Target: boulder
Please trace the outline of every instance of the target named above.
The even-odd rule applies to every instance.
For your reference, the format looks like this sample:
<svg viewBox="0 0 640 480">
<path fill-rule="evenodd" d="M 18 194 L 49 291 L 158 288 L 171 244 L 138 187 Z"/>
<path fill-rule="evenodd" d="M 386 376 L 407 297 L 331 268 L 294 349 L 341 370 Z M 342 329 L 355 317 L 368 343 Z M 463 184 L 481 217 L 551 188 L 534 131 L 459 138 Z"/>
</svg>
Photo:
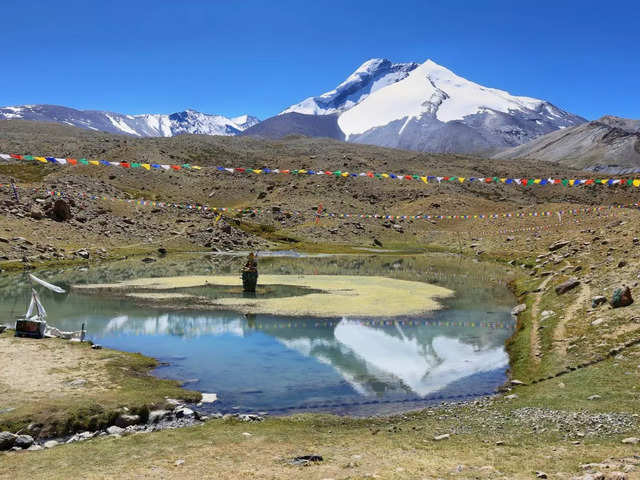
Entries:
<svg viewBox="0 0 640 480">
<path fill-rule="evenodd" d="M 44 443 L 44 448 L 47 449 L 53 448 L 59 444 L 59 442 L 55 440 L 49 440 Z"/>
<path fill-rule="evenodd" d="M 511 315 L 516 316 L 526 310 L 526 304 L 520 304 L 516 306 L 511 310 Z"/>
<path fill-rule="evenodd" d="M 170 416 L 170 412 L 166 410 L 152 410 L 149 414 L 148 423 L 152 424 L 157 423 L 161 420 L 169 416 Z"/>
<path fill-rule="evenodd" d="M 107 433 L 111 435 L 119 435 L 123 434 L 125 430 L 124 429 L 114 425 L 109 427 L 106 430 Z"/>
<path fill-rule="evenodd" d="M 434 440 L 436 441 L 440 441 L 449 439 L 450 438 L 450 434 L 444 434 L 440 435 L 434 436 Z"/>
<path fill-rule="evenodd" d="M 633 302 L 633 300 L 629 286 L 623 286 L 615 289 L 610 303 L 613 308 L 625 307 L 631 305 Z"/>
<path fill-rule="evenodd" d="M 176 418 L 190 418 L 194 417 L 195 413 L 194 411 L 186 407 L 180 407 L 182 408 L 177 408 L 174 412 L 176 416 Z"/>
<path fill-rule="evenodd" d="M 115 425 L 118 427 L 123 428 L 140 423 L 141 419 L 139 415 L 120 414 L 115 421 Z"/>
<path fill-rule="evenodd" d="M 0 432 L 0 451 L 6 450 L 10 450 L 15 444 L 17 437 L 18 436 L 8 431 Z"/>
<path fill-rule="evenodd" d="M 44 213 L 39 207 L 35 206 L 33 206 L 30 211 L 30 214 L 31 218 L 38 220 L 42 219 L 44 217 Z"/>
<path fill-rule="evenodd" d="M 566 281 L 555 287 L 555 290 L 558 295 L 563 294 L 567 292 L 580 285 L 580 281 L 575 278 L 570 278 L 570 279 Z"/>
<path fill-rule="evenodd" d="M 81 258 L 85 259 L 89 259 L 90 258 L 90 254 L 86 249 L 82 249 L 77 251 L 73 254 Z"/>
<path fill-rule="evenodd" d="M 28 435 L 18 435 L 15 441 L 15 446 L 25 449 L 29 448 L 30 446 L 34 444 L 34 440 L 32 436 Z"/>
<path fill-rule="evenodd" d="M 553 251 L 552 252 L 560 249 L 568 245 L 569 245 L 570 242 L 568 241 L 557 241 L 548 247 L 549 251 Z"/>
<path fill-rule="evenodd" d="M 640 442 L 640 438 L 634 437 L 629 437 L 622 440 L 623 445 L 624 444 L 637 444 Z"/>
</svg>

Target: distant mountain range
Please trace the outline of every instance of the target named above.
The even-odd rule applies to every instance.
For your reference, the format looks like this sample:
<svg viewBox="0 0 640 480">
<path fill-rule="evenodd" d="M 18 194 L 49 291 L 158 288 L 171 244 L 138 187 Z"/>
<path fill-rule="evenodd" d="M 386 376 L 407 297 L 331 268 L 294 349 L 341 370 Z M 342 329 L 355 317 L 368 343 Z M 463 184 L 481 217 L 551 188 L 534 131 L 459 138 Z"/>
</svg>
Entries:
<svg viewBox="0 0 640 480">
<path fill-rule="evenodd" d="M 248 114 L 232 118 L 189 110 L 170 114 L 151 114 L 131 115 L 102 111 L 86 111 L 51 105 L 27 105 L 0 107 L 0 119 L 18 119 L 62 123 L 83 128 L 142 137 L 167 137 L 181 134 L 244 135 L 268 138 L 279 138 L 291 135 L 331 138 L 344 141 L 428 152 L 496 155 L 500 158 L 518 158 L 522 156 L 564 162 L 573 166 L 599 168 L 605 165 L 618 165 L 622 168 L 640 167 L 638 140 L 638 122 L 612 117 L 604 117 L 594 123 L 565 111 L 544 100 L 512 95 L 505 91 L 483 86 L 461 77 L 430 59 L 423 63 L 393 63 L 385 59 L 371 59 L 363 64 L 337 87 L 321 95 L 310 97 L 285 109 L 279 114 L 262 121 Z"/>
<path fill-rule="evenodd" d="M 236 135 L 259 122 L 258 118 L 248 115 L 230 118 L 219 115 L 204 114 L 193 110 L 187 110 L 171 114 L 152 114 L 130 115 L 103 111 L 79 110 L 62 106 L 50 105 L 22 105 L 16 106 L 0 107 L 0 119 L 20 119 L 36 121 L 61 123 L 83 128 L 105 132 L 143 137 L 169 137 L 181 134 Z"/>
<path fill-rule="evenodd" d="M 631 120 L 613 116 L 604 116 L 598 120 L 551 133 L 533 140 L 523 145 L 496 154 L 494 158 L 507 159 L 526 158 L 550 161 L 559 163 L 572 167 L 621 174 L 635 172 L 640 172 L 640 120 Z"/>
</svg>

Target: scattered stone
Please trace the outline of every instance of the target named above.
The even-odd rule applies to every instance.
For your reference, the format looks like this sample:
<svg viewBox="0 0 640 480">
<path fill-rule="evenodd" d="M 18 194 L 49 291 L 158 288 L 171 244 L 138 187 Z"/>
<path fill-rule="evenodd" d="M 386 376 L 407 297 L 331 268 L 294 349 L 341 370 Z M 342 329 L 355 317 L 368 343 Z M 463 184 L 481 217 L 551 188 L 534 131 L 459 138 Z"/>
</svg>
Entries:
<svg viewBox="0 0 640 480">
<path fill-rule="evenodd" d="M 15 444 L 17 437 L 18 436 L 8 431 L 0 432 L 0 451 L 6 450 L 10 450 Z"/>
<path fill-rule="evenodd" d="M 43 449 L 44 448 L 40 445 L 34 444 L 27 448 L 27 451 L 38 451 Z"/>
<path fill-rule="evenodd" d="M 121 435 L 124 433 L 125 429 L 114 425 L 107 428 L 106 431 L 109 435 Z"/>
<path fill-rule="evenodd" d="M 28 449 L 32 444 L 33 446 L 34 441 L 33 437 L 29 435 L 18 435 L 15 441 L 15 446 L 16 446 L 22 449 Z"/>
<path fill-rule="evenodd" d="M 519 380 L 515 379 L 512 379 L 510 383 L 515 386 L 520 385 L 524 385 L 525 383 Z"/>
<path fill-rule="evenodd" d="M 627 261 L 623 260 L 619 262 L 617 266 L 618 268 L 622 268 L 627 265 Z"/>
<path fill-rule="evenodd" d="M 607 300 L 605 296 L 599 295 L 592 298 L 592 305 L 591 303 L 592 308 L 595 308 L 607 302 Z"/>
<path fill-rule="evenodd" d="M 520 304 L 516 306 L 511 310 L 511 315 L 516 316 L 526 310 L 526 304 Z"/>
<path fill-rule="evenodd" d="M 30 211 L 30 217 L 37 220 L 41 220 L 44 216 L 44 212 L 38 207 L 37 206 L 33 206 Z"/>
<path fill-rule="evenodd" d="M 541 312 L 541 320 L 543 320 L 543 321 L 549 318 L 554 315 L 555 315 L 555 312 L 550 310 L 546 310 Z"/>
<path fill-rule="evenodd" d="M 580 281 L 575 278 L 570 278 L 570 279 L 566 281 L 555 287 L 555 290 L 558 295 L 564 294 L 565 293 L 580 285 Z"/>
<path fill-rule="evenodd" d="M 43 445 L 45 449 L 49 449 L 59 445 L 59 442 L 55 440 L 48 440 L 50 441 L 46 441 Z"/>
<path fill-rule="evenodd" d="M 194 411 L 186 407 L 180 407 L 182 408 L 178 408 L 173 412 L 176 416 L 176 418 L 190 418 L 194 416 L 195 415 Z"/>
<path fill-rule="evenodd" d="M 85 259 L 89 259 L 90 258 L 90 254 L 86 249 L 82 249 L 77 251 L 73 254 L 81 258 Z"/>
<path fill-rule="evenodd" d="M 156 259 L 152 257 L 146 257 L 141 260 L 144 263 L 151 263 L 156 262 Z"/>
<path fill-rule="evenodd" d="M 157 423 L 161 420 L 169 416 L 170 416 L 170 412 L 167 410 L 154 410 L 149 413 L 148 423 L 152 424 Z"/>
<path fill-rule="evenodd" d="M 169 252 L 168 251 L 167 249 L 163 247 L 159 247 L 158 250 L 157 250 L 160 255 L 165 255 Z"/>
<path fill-rule="evenodd" d="M 570 244 L 570 242 L 568 241 L 557 241 L 548 247 L 549 251 L 553 252 L 554 251 L 558 250 Z"/>
<path fill-rule="evenodd" d="M 634 437 L 629 437 L 622 440 L 623 445 L 624 444 L 632 444 L 634 445 L 640 443 L 640 438 Z"/>
<path fill-rule="evenodd" d="M 103 347 L 101 345 L 97 344 L 94 344 L 90 347 L 95 350 L 102 349 Z"/>
<path fill-rule="evenodd" d="M 517 399 L 518 397 L 518 395 L 516 394 L 509 394 L 511 395 L 506 395 L 504 398 L 508 400 Z"/>
<path fill-rule="evenodd" d="M 591 322 L 591 325 L 594 326 L 598 326 L 604 323 L 605 321 L 604 319 L 600 318 L 597 319 Z"/>
<path fill-rule="evenodd" d="M 260 422 L 264 420 L 261 416 L 253 414 L 242 414 L 238 417 L 241 421 L 248 422 Z"/>
<path fill-rule="evenodd" d="M 591 400 L 590 401 L 601 399 L 601 396 L 596 394 L 595 394 L 588 397 L 587 396 L 587 400 Z"/>
<path fill-rule="evenodd" d="M 86 379 L 79 378 L 71 381 L 66 384 L 68 386 L 74 388 L 82 387 L 82 386 L 86 385 L 87 381 Z"/>
<path fill-rule="evenodd" d="M 181 466 L 185 463 L 185 460 L 183 459 L 180 459 L 176 460 L 174 464 L 176 467 Z"/>
<path fill-rule="evenodd" d="M 319 455 L 305 455 L 296 457 L 295 457 L 288 462 L 289 464 L 294 465 L 300 465 L 298 466 L 307 465 L 312 463 L 323 462 L 323 457 Z"/>
<path fill-rule="evenodd" d="M 537 471 L 536 474 L 536 478 L 545 479 L 549 478 L 548 477 L 546 473 L 541 471 Z"/>
<path fill-rule="evenodd" d="M 436 441 L 440 441 L 450 439 L 450 434 L 446 433 L 448 434 L 445 434 L 434 436 L 434 440 Z"/>
</svg>

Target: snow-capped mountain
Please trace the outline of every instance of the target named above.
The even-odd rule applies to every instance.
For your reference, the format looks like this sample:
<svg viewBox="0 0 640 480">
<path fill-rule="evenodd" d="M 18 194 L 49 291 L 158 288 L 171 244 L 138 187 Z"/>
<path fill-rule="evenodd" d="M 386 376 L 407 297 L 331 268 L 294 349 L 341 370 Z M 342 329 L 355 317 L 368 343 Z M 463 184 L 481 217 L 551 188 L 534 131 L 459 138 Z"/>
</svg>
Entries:
<svg viewBox="0 0 640 480">
<path fill-rule="evenodd" d="M 62 123 L 77 127 L 106 132 L 144 137 L 168 137 L 181 134 L 236 135 L 259 122 L 256 117 L 244 115 L 231 119 L 223 116 L 206 114 L 192 110 L 187 110 L 171 114 L 151 114 L 129 115 L 102 111 L 78 110 L 62 106 L 50 105 L 22 105 L 16 106 L 0 107 L 0 119 L 22 119 L 36 121 Z"/>
<path fill-rule="evenodd" d="M 332 115 L 337 123 L 336 137 L 352 142 L 430 152 L 483 153 L 501 150 L 519 145 L 556 130 L 581 124 L 587 120 L 562 110 L 544 100 L 512 95 L 505 91 L 486 87 L 465 79 L 430 60 L 419 65 L 415 63 L 395 64 L 383 59 L 373 59 L 366 62 L 334 90 L 316 97 L 311 97 L 284 110 L 280 115 L 287 119 L 278 123 L 278 133 L 282 134 L 282 123 L 291 123 L 291 133 L 308 130 L 309 116 Z M 274 121 L 268 119 L 253 129 L 247 129 L 243 135 L 263 134 Z M 290 117 L 293 112 L 301 115 Z"/>
</svg>

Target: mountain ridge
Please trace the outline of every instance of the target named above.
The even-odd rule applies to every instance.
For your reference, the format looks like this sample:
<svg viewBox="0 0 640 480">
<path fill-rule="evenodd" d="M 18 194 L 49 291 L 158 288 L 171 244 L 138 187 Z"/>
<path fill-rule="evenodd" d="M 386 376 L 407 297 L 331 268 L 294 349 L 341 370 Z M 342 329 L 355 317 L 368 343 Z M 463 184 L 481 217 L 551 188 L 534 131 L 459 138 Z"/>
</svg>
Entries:
<svg viewBox="0 0 640 480">
<path fill-rule="evenodd" d="M 494 159 L 512 159 L 527 158 L 558 163 L 571 167 L 620 174 L 640 171 L 640 120 L 633 120 L 609 115 L 605 115 L 599 119 L 567 129 L 550 133 L 523 145 L 495 154 Z"/>
<path fill-rule="evenodd" d="M 213 114 L 207 114 L 190 109 L 170 114 L 144 114 L 130 115 L 110 111 L 92 110 L 80 110 L 64 106 L 43 104 L 0 107 L 0 119 L 19 119 L 36 121 L 61 123 L 86 129 L 142 137 L 168 137 L 185 133 L 215 135 L 236 135 L 259 122 L 258 118 L 247 114 L 232 118 Z"/>
</svg>

